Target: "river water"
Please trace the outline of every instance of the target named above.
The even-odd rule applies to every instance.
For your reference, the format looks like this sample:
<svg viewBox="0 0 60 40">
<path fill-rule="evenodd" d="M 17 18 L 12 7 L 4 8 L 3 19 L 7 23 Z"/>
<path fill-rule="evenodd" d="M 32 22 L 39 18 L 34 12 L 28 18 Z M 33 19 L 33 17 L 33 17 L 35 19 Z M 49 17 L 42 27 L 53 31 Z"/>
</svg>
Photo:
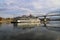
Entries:
<svg viewBox="0 0 60 40">
<path fill-rule="evenodd" d="M 18 23 L 12 24 L 0 24 L 0 40 L 60 40 L 60 21 L 49 21 L 47 25 L 46 23 L 45 27 L 44 24 L 31 24 L 25 25 L 27 24 L 23 25 L 22 26 L 23 22 L 22 24 L 20 23 L 16 24 Z"/>
</svg>

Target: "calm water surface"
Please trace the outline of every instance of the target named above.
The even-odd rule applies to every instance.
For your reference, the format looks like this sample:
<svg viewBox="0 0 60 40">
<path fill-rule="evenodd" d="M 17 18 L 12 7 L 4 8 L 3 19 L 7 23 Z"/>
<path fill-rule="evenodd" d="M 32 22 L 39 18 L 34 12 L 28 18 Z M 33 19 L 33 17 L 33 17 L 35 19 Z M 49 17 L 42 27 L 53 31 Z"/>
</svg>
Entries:
<svg viewBox="0 0 60 40">
<path fill-rule="evenodd" d="M 18 23 L 12 24 L 0 24 L 0 40 L 60 40 L 60 21 L 51 21 L 47 24 L 46 25 L 45 27 L 44 24 L 37 24 L 33 25 L 35 24 L 31 25 L 33 24 L 25 25 L 21 25 L 20 23 L 16 24 Z"/>
</svg>

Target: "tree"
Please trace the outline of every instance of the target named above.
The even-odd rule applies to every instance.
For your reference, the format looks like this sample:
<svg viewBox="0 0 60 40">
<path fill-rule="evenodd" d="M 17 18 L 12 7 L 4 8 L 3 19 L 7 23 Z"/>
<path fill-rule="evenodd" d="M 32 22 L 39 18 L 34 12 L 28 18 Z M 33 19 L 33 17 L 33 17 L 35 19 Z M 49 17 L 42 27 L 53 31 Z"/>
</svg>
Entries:
<svg viewBox="0 0 60 40">
<path fill-rule="evenodd" d="M 0 17 L 0 21 L 4 18 Z"/>
</svg>

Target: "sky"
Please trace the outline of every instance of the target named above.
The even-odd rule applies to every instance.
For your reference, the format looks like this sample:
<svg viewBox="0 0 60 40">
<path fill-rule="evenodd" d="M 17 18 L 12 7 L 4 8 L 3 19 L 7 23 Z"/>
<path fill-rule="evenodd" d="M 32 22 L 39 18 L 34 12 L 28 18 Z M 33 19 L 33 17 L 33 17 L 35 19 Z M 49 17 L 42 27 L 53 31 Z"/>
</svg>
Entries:
<svg viewBox="0 0 60 40">
<path fill-rule="evenodd" d="M 14 17 L 24 15 L 30 15 L 28 14 L 37 15 L 46 15 L 50 13 L 48 12 L 52 12 L 58 10 L 59 11 L 60 9 L 60 0 L 0 0 L 0 16 L 3 17 Z M 60 13 L 60 12 L 59 12 L 59 13 Z"/>
</svg>

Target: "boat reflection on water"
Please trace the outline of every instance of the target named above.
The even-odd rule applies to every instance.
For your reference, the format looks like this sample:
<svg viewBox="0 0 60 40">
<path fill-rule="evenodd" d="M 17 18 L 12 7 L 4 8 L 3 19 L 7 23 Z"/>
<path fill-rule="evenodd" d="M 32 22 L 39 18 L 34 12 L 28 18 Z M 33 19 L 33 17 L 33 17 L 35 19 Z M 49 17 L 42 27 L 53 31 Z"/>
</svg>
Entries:
<svg viewBox="0 0 60 40">
<path fill-rule="evenodd" d="M 40 25 L 40 23 L 14 23 L 14 25 L 13 23 L 14 27 L 24 28 L 28 28 L 39 27 Z"/>
</svg>

